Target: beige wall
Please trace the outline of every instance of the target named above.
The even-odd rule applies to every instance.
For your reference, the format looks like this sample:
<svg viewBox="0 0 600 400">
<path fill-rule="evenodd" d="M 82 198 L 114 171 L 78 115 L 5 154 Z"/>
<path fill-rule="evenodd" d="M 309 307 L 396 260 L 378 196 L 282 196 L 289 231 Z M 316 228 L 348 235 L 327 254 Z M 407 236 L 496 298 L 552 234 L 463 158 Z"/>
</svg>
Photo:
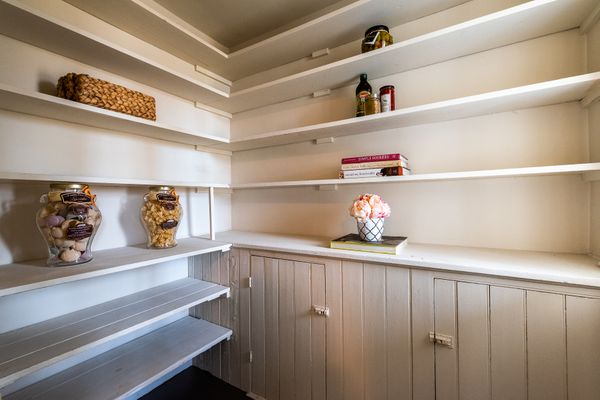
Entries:
<svg viewBox="0 0 600 400">
<path fill-rule="evenodd" d="M 568 176 L 380 185 L 343 186 L 335 192 L 319 192 L 310 187 L 290 189 L 246 190 L 233 192 L 233 229 L 319 235 L 333 237 L 353 231 L 355 222 L 345 212 L 355 196 L 364 192 L 375 192 L 383 195 L 392 207 L 392 215 L 386 222 L 386 234 L 409 236 L 409 241 L 471 246 L 585 253 L 589 251 L 590 203 L 589 185 L 577 177 Z M 232 159 L 232 179 L 234 183 L 329 178 L 336 177 L 341 157 L 369 154 L 400 152 L 407 156 L 415 173 L 475 170 L 588 162 L 589 157 L 586 114 L 576 102 L 339 138 L 332 144 L 317 145 L 305 143 L 235 153 Z M 390 83 L 396 86 L 398 107 L 415 105 L 513 87 L 585 73 L 585 40 L 578 30 L 570 30 L 371 81 L 374 88 Z M 321 99 L 300 99 L 235 115 L 232 125 L 232 137 L 242 137 L 253 133 L 287 128 L 351 117 L 353 113 L 354 83 Z"/>
</svg>

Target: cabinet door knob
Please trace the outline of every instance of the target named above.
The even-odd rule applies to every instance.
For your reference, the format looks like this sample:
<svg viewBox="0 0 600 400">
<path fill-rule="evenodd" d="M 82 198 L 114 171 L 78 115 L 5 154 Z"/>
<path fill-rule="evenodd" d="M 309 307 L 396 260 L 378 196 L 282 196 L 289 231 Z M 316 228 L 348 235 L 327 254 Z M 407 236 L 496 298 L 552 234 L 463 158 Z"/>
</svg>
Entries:
<svg viewBox="0 0 600 400">
<path fill-rule="evenodd" d="M 454 348 L 454 340 L 452 336 L 433 332 L 429 332 L 429 338 L 430 342 L 444 346 L 445 346 L 452 349 Z"/>
<path fill-rule="evenodd" d="M 326 317 L 329 317 L 330 313 L 329 307 L 325 306 L 313 305 L 312 309 L 315 314 Z"/>
</svg>

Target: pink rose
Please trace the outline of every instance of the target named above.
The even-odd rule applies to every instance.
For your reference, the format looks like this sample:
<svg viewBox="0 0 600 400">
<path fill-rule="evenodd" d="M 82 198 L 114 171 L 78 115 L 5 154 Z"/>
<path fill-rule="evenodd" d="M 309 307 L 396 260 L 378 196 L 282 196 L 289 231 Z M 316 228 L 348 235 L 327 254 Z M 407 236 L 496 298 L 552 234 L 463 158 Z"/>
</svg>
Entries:
<svg viewBox="0 0 600 400">
<path fill-rule="evenodd" d="M 366 219 L 370 218 L 371 212 L 371 207 L 368 201 L 364 200 L 356 200 L 350 209 L 350 215 L 354 217 L 359 220 L 363 221 Z"/>
<path fill-rule="evenodd" d="M 353 204 L 350 208 L 350 215 L 361 221 L 371 218 L 385 218 L 391 215 L 391 210 L 388 204 L 384 202 L 379 195 L 366 193 L 361 195 L 355 199 Z"/>
</svg>

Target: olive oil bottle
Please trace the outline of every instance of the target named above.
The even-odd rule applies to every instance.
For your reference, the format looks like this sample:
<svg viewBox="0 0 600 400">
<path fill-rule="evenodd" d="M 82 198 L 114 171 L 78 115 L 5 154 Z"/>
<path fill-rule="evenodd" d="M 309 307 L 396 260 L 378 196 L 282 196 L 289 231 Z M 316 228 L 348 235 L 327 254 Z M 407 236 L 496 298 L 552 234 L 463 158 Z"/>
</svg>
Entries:
<svg viewBox="0 0 600 400">
<path fill-rule="evenodd" d="M 372 89 L 370 85 L 367 81 L 367 74 L 360 74 L 360 81 L 356 89 L 356 117 L 365 116 L 366 114 L 366 103 L 368 99 L 372 93 Z"/>
</svg>

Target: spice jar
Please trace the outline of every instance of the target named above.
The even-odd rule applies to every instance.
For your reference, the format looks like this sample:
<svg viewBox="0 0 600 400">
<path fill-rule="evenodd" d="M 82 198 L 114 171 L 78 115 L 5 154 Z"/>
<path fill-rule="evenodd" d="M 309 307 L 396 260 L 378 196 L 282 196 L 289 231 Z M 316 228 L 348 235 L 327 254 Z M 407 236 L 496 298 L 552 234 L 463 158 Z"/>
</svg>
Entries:
<svg viewBox="0 0 600 400">
<path fill-rule="evenodd" d="M 370 115 L 380 113 L 381 109 L 379 97 L 375 92 L 374 94 L 368 97 L 365 106 L 366 115 Z"/>
<path fill-rule="evenodd" d="M 387 85 L 380 88 L 380 92 L 381 112 L 387 112 L 395 110 L 395 89 L 393 85 Z"/>
<path fill-rule="evenodd" d="M 92 260 L 91 246 L 93 238 L 97 231 L 102 219 L 101 214 L 95 203 L 96 196 L 91 193 L 88 185 L 77 183 L 69 183 L 65 184 L 51 184 L 49 192 L 41 196 L 40 201 L 42 205 L 37 214 L 37 225 L 48 246 L 49 255 L 47 265 L 58 266 L 78 264 Z"/>
<path fill-rule="evenodd" d="M 362 42 L 362 53 L 367 52 L 393 44 L 393 37 L 389 32 L 389 28 L 384 25 L 377 25 L 368 29 L 365 33 L 365 37 Z"/>
<path fill-rule="evenodd" d="M 144 197 L 144 204 L 141 209 L 141 219 L 147 233 L 148 239 L 147 244 L 148 248 L 169 248 L 178 245 L 175 238 L 178 225 L 182 216 L 182 209 L 179 203 L 179 197 L 173 187 L 167 186 L 154 186 L 149 188 L 149 192 Z"/>
</svg>

